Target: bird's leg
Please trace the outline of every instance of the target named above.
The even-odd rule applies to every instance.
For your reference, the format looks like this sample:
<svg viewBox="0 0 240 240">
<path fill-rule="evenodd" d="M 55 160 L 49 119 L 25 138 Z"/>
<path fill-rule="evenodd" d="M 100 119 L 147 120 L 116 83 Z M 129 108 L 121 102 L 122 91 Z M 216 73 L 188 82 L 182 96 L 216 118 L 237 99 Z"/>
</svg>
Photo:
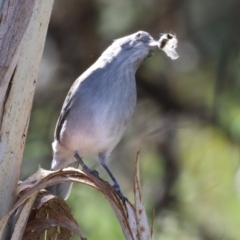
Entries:
<svg viewBox="0 0 240 240">
<path fill-rule="evenodd" d="M 80 165 L 81 165 L 83 170 L 95 176 L 95 177 L 99 177 L 99 173 L 95 170 L 92 170 L 89 168 L 88 167 L 83 161 L 82 159 L 76 151 L 74 154 L 74 156 L 77 160 Z"/>
<path fill-rule="evenodd" d="M 106 171 L 110 177 L 114 184 L 113 186 L 112 184 L 112 186 L 119 195 L 122 200 L 124 201 L 128 200 L 127 199 L 123 194 L 121 191 L 119 183 L 117 181 L 113 175 L 108 167 L 107 168 L 106 161 L 106 156 L 103 154 L 99 154 L 99 159 L 101 164 Z"/>
</svg>

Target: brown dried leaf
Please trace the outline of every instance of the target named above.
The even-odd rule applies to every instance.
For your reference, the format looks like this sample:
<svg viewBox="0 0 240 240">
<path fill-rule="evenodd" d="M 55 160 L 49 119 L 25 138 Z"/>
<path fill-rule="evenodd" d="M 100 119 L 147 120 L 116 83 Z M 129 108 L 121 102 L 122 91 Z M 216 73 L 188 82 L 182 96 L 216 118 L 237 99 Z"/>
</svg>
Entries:
<svg viewBox="0 0 240 240">
<path fill-rule="evenodd" d="M 18 214 L 17 219 L 14 225 L 14 228 L 13 233 L 11 238 L 12 240 L 17 239 L 22 239 L 22 238 L 27 221 L 33 205 L 37 196 L 38 192 L 35 192 L 31 197 L 27 199 L 24 204 L 22 208 L 21 207 L 21 212 Z"/>
<path fill-rule="evenodd" d="M 56 239 L 57 236 L 59 240 L 60 239 L 70 239 L 72 235 L 72 231 L 80 236 L 82 240 L 86 240 L 86 239 L 81 232 L 79 227 L 75 220 L 73 221 L 72 221 L 67 217 L 52 209 L 51 207 L 45 206 L 44 209 L 45 213 L 47 214 L 48 218 L 36 218 L 36 219 L 29 222 L 25 231 L 23 240 L 35 240 L 37 235 L 38 236 L 42 236 L 41 235 L 44 231 L 50 229 L 51 227 L 53 231 L 48 231 L 46 235 L 47 239 Z M 53 228 L 54 227 L 59 227 L 64 228 L 59 231 L 57 228 Z M 66 229 L 69 231 L 64 231 L 64 229 Z M 40 215 L 42 214 L 37 214 Z"/>
<path fill-rule="evenodd" d="M 23 198 L 28 194 L 35 190 L 52 185 L 65 181 L 71 181 L 83 183 L 93 187 L 103 192 L 107 198 L 111 201 L 111 203 L 118 211 L 122 211 L 127 219 L 125 210 L 121 200 L 117 193 L 112 188 L 108 183 L 89 174 L 77 169 L 72 168 L 68 168 L 61 171 L 52 172 L 41 169 L 33 176 L 25 181 L 21 183 L 21 186 L 19 186 L 19 195 L 20 197 L 19 202 Z M 49 200 L 56 200 L 53 206 L 57 206 L 57 200 L 64 201 L 61 199 L 56 197 L 52 199 L 52 197 L 50 194 L 44 196 L 36 201 L 35 205 L 36 209 L 42 207 L 47 201 L 49 206 Z M 68 225 L 68 229 L 71 229 L 71 231 L 78 232 L 74 228 L 70 228 L 77 225 Z M 68 214 L 68 221 L 72 220 L 71 221 L 76 224 L 75 220 Z M 59 224 L 59 226 L 67 228 L 66 223 L 63 222 L 63 225 Z M 39 232 L 46 228 L 46 224 L 43 228 L 36 230 Z M 71 211 L 65 211 L 65 215 L 66 214 Z M 55 214 L 52 218 L 55 219 Z M 54 223 L 57 224 L 56 220 Z M 49 225 L 51 223 L 48 221 Z M 33 236 L 30 234 L 31 238 Z M 63 239 L 67 239 L 66 237 Z"/>
<path fill-rule="evenodd" d="M 66 240 L 71 238 L 73 232 L 79 235 L 82 240 L 87 239 L 83 235 L 77 223 L 71 214 L 71 210 L 63 199 L 54 196 L 45 190 L 41 190 L 37 198 L 33 207 L 33 210 L 28 222 L 27 227 L 24 234 L 24 240 L 30 239 L 33 240 L 41 239 L 42 236 L 48 239 L 62 239 Z"/>
<path fill-rule="evenodd" d="M 142 203 L 141 202 L 141 197 L 142 199 L 141 192 L 140 176 L 139 169 L 139 160 L 138 155 L 139 157 L 139 153 L 138 151 L 135 165 L 134 182 L 134 192 L 135 208 L 136 220 L 138 231 L 139 240 L 149 240 L 151 239 L 151 235 L 147 219 L 146 212 Z"/>
<path fill-rule="evenodd" d="M 38 172 L 19 184 L 18 189 L 18 199 L 10 213 L 2 220 L 6 222 L 12 212 L 19 208 L 20 209 L 25 205 L 26 201 L 39 192 L 38 196 L 34 204 L 24 235 L 24 240 L 30 239 L 41 240 L 44 233 L 47 237 L 47 239 L 70 239 L 72 232 L 74 232 L 79 235 L 81 239 L 85 239 L 79 227 L 73 217 L 70 210 L 65 201 L 60 198 L 54 196 L 44 189 L 49 186 L 69 181 L 85 184 L 94 188 L 102 192 L 108 200 L 113 209 L 118 220 L 122 228 L 124 235 L 127 240 L 147 240 L 151 239 L 151 232 L 150 232 L 144 207 L 141 202 L 141 190 L 140 183 L 138 153 L 136 161 L 134 179 L 134 187 L 135 207 L 128 200 L 123 202 L 117 192 L 113 189 L 109 183 L 88 173 L 78 169 L 72 168 L 68 168 L 57 171 L 48 171 L 43 169 L 39 169 Z M 2 221 L 0 221 L 0 226 L 1 228 Z M 43 232 L 47 230 L 47 234 Z"/>
</svg>

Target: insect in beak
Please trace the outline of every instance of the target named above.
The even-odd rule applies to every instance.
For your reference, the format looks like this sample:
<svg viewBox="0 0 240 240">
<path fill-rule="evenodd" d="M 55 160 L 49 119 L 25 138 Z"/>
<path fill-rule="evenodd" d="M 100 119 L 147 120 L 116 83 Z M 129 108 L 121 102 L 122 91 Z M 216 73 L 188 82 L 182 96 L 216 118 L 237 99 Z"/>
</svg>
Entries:
<svg viewBox="0 0 240 240">
<path fill-rule="evenodd" d="M 169 57 L 173 60 L 177 59 L 179 56 L 175 49 L 177 48 L 177 45 L 178 41 L 175 35 L 168 33 L 166 34 L 162 34 L 158 42 L 159 46 L 159 48 L 165 52 L 168 57 Z"/>
</svg>

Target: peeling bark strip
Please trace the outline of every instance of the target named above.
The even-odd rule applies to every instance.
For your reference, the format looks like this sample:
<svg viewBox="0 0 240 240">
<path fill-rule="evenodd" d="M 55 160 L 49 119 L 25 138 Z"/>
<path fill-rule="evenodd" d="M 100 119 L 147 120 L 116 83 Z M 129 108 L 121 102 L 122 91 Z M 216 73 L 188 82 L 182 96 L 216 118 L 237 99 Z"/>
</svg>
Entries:
<svg viewBox="0 0 240 240">
<path fill-rule="evenodd" d="M 8 83 L 4 97 L 2 105 L 0 108 L 1 110 L 2 108 L 2 112 L 0 112 L 0 131 L 1 129 L 3 120 L 5 105 L 7 101 L 8 97 L 8 96 L 10 93 L 12 85 L 12 81 L 14 77 L 16 69 L 17 68 L 14 68 L 10 81 Z M 0 143 L 1 141 L 1 133 L 0 135 Z"/>
<path fill-rule="evenodd" d="M 33 8 L 36 0 L 5 0 L 2 11 L 1 10 L 2 14 L 0 24 L 0 111 L 1 116 L 3 108 L 2 109 L 3 102 L 6 97 L 6 88 L 8 87 L 11 76 L 16 66 L 17 62 L 19 58 L 19 53 L 17 53 L 17 50 L 23 37 L 30 20 L 33 12 Z"/>
</svg>

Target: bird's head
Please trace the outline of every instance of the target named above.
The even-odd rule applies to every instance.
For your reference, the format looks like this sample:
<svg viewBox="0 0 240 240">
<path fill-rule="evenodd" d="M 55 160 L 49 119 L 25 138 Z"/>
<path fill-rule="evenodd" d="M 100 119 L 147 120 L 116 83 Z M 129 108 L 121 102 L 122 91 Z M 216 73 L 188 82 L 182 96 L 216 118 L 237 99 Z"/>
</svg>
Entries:
<svg viewBox="0 0 240 240">
<path fill-rule="evenodd" d="M 157 41 L 155 41 L 149 33 L 143 31 L 139 31 L 135 33 L 116 40 L 114 41 L 113 45 L 117 45 L 121 47 L 122 50 L 131 55 L 135 55 L 140 57 L 144 59 L 145 58 L 150 55 L 158 48 L 159 44 Z"/>
<path fill-rule="evenodd" d="M 135 65 L 133 66 L 138 67 L 141 62 L 147 57 L 151 56 L 159 46 L 159 43 L 153 39 L 149 33 L 143 31 L 139 31 L 135 33 L 118 39 L 114 41 L 110 47 L 103 53 L 103 56 L 107 58 L 110 61 L 117 61 L 123 63 L 130 66 L 131 65 Z"/>
</svg>

